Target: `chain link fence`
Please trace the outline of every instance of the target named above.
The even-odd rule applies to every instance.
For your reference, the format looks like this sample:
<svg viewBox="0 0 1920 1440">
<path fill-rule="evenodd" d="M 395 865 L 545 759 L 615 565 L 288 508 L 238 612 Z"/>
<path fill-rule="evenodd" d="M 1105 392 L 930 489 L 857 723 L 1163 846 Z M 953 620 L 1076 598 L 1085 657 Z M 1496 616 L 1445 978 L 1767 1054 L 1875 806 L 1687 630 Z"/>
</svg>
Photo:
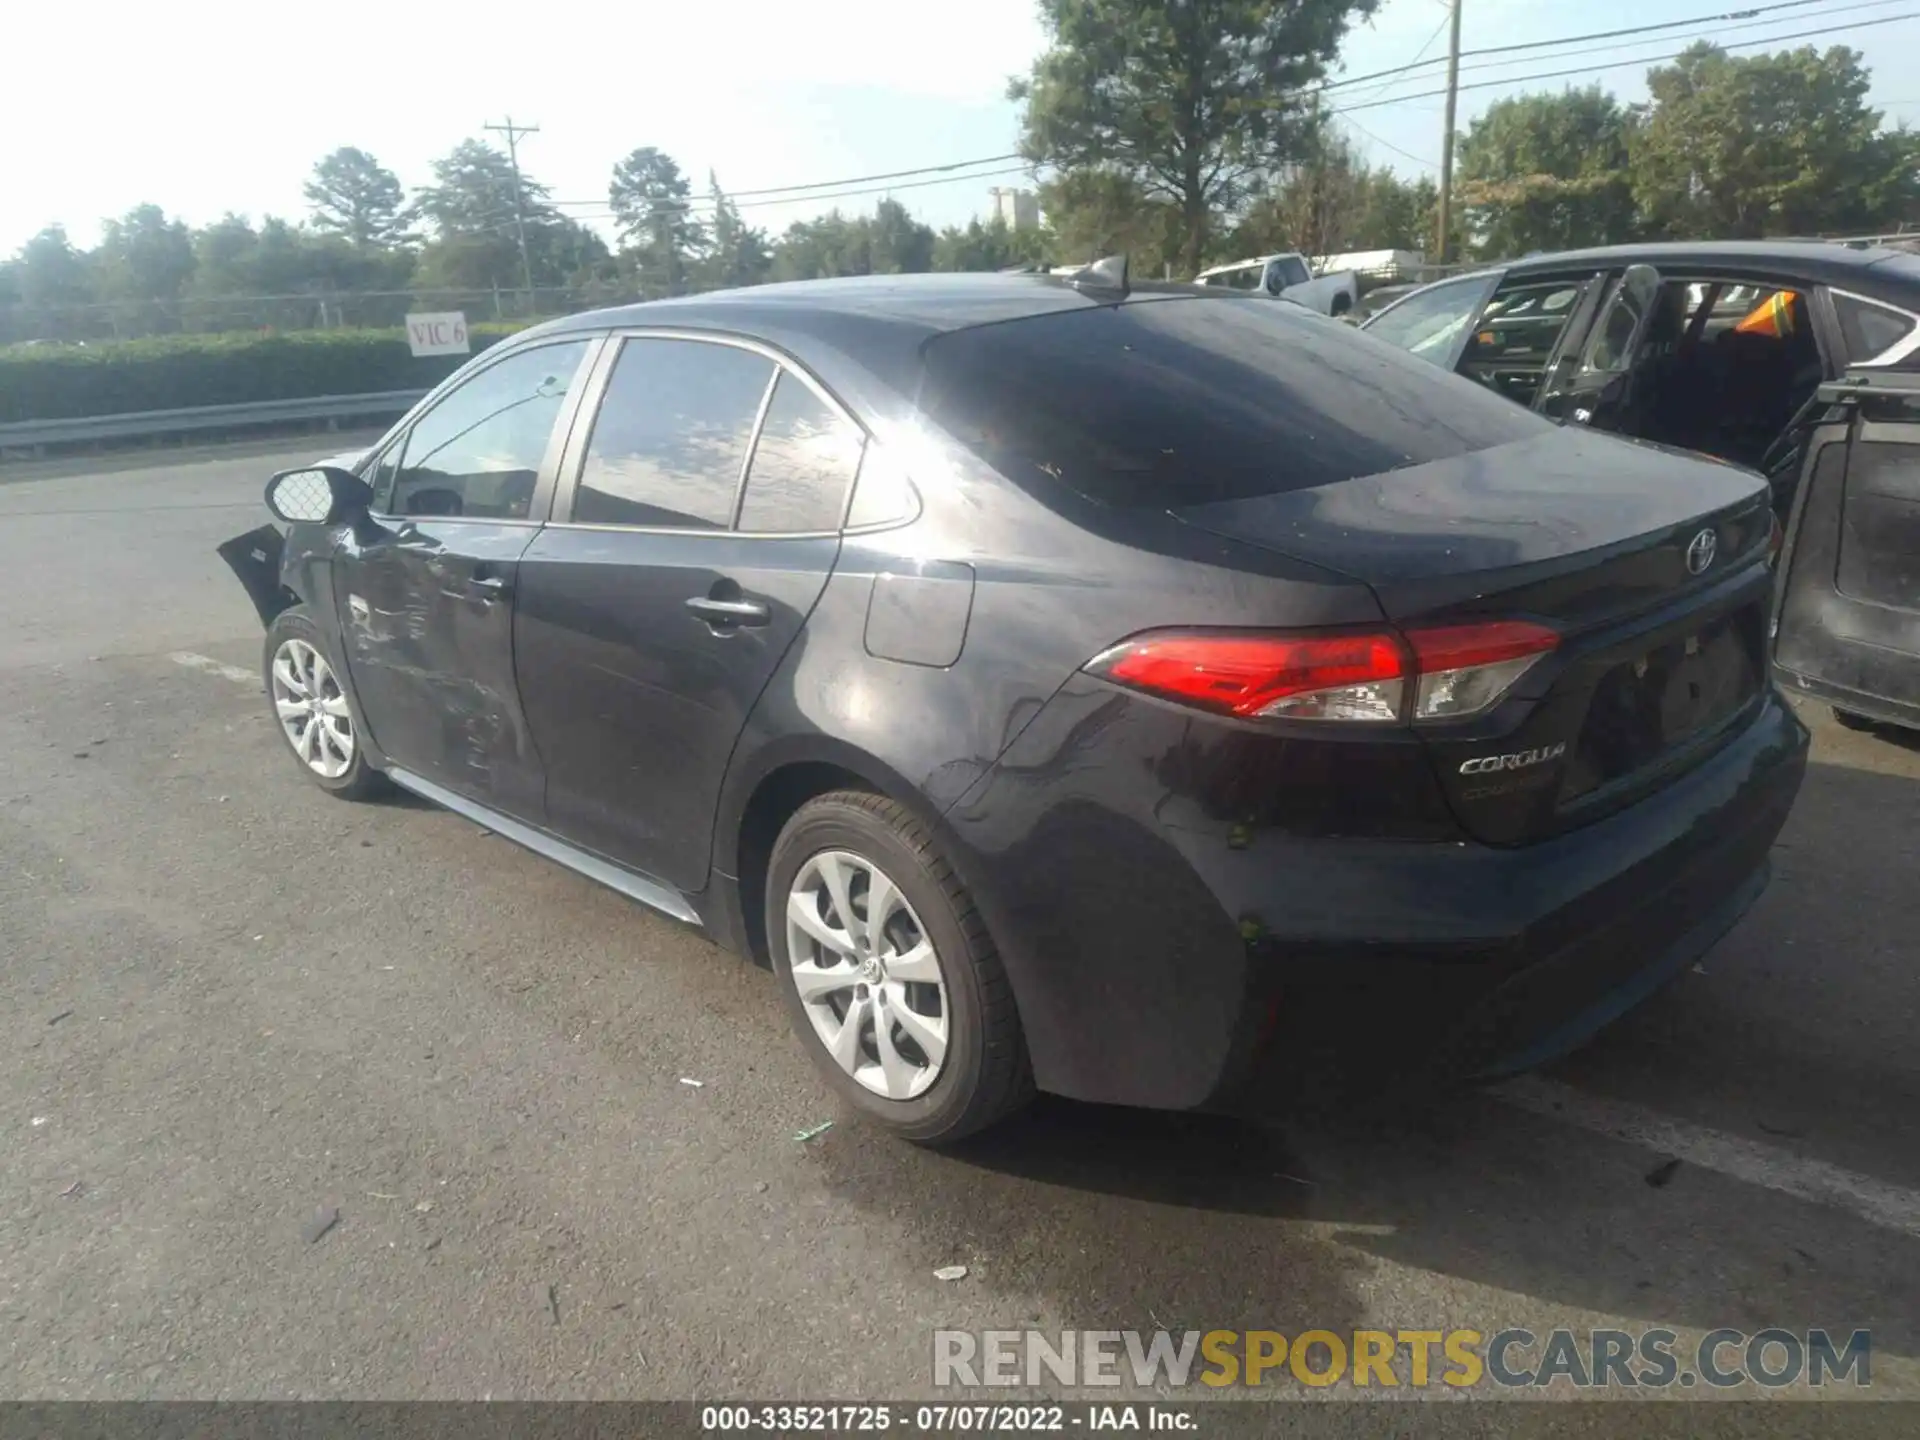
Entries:
<svg viewBox="0 0 1920 1440">
<path fill-rule="evenodd" d="M 470 322 L 521 322 L 633 301 L 640 297 L 628 290 L 609 285 L 534 289 L 436 289 L 237 296 L 186 296 L 175 299 L 38 305 L 15 302 L 0 305 L 0 345 L 115 341 L 160 336 L 401 327 L 408 313 L 463 311 Z"/>
</svg>

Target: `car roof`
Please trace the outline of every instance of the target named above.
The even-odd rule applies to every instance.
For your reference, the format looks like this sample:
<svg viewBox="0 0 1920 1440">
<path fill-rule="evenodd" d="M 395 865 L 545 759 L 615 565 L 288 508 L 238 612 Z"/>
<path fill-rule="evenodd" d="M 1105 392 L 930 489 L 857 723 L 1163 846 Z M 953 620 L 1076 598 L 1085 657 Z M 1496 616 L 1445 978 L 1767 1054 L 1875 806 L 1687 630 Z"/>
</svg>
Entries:
<svg viewBox="0 0 1920 1440">
<path fill-rule="evenodd" d="M 1515 274 L 1555 271 L 1585 265 L 1646 263 L 1655 266 L 1706 266 L 1736 271 L 1781 271 L 1808 280 L 1842 285 L 1864 279 L 1913 283 L 1904 266 L 1868 275 L 1891 261 L 1913 259 L 1903 251 L 1877 247 L 1856 248 L 1831 242 L 1795 240 L 1759 240 L 1755 241 L 1691 241 L 1626 244 L 1530 256 L 1496 267 Z"/>
<path fill-rule="evenodd" d="M 777 283 L 637 303 L 573 315 L 548 323 L 551 330 L 694 324 L 714 324 L 750 333 L 762 328 L 809 328 L 835 321 L 885 325 L 934 334 L 1001 321 L 1112 304 L 1118 299 L 1109 292 L 1075 289 L 1065 275 L 1024 273 L 927 273 L 861 276 Z M 1193 286 L 1134 282 L 1127 298 L 1180 293 L 1215 299 L 1216 292 Z"/>
<path fill-rule="evenodd" d="M 898 412 L 902 385 L 910 392 L 917 380 L 921 347 L 938 335 L 989 324 L 1157 300 L 1188 298 L 1214 303 L 1278 303 L 1220 288 L 1169 282 L 1134 282 L 1125 298 L 1108 291 L 1076 289 L 1064 275 L 1004 272 L 879 275 L 769 284 L 613 307 L 556 318 L 514 336 L 513 344 L 576 333 L 652 327 L 714 332 L 757 340 L 787 352 L 864 415 Z"/>
</svg>

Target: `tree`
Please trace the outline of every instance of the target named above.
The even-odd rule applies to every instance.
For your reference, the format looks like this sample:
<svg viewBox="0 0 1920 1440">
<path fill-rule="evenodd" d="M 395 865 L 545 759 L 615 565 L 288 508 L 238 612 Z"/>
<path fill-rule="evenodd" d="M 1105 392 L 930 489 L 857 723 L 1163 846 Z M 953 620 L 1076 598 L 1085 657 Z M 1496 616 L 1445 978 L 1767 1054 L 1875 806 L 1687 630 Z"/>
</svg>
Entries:
<svg viewBox="0 0 1920 1440">
<path fill-rule="evenodd" d="M 614 167 L 608 199 L 640 289 L 649 298 L 687 293 L 690 279 L 707 246 L 706 228 L 692 213 L 689 184 L 675 161 L 653 146 L 634 149 Z"/>
<path fill-rule="evenodd" d="M 149 301 L 177 299 L 193 273 L 195 260 L 190 232 L 184 222 L 168 219 L 159 206 L 143 203 L 119 218 L 105 222 L 102 241 L 92 258 L 102 292 L 110 297 Z"/>
<path fill-rule="evenodd" d="M 773 245 L 773 278 L 780 281 L 871 274 L 871 238 L 864 220 L 849 220 L 836 209 L 810 221 L 794 221 Z"/>
<path fill-rule="evenodd" d="M 1304 158 L 1284 171 L 1281 177 L 1249 204 L 1220 258 L 1246 258 L 1271 252 L 1297 250 L 1313 258 L 1349 252 L 1390 249 L 1428 251 L 1434 243 L 1438 186 L 1430 179 L 1404 181 L 1389 168 L 1374 169 L 1358 159 L 1348 138 L 1330 127 L 1311 138 Z"/>
<path fill-rule="evenodd" d="M 1357 226 L 1360 236 L 1355 249 L 1396 249 L 1426 252 L 1433 249 L 1436 239 L 1438 186 L 1432 178 L 1424 176 L 1407 182 L 1389 168 L 1370 170 L 1365 177 L 1361 217 Z M 1449 253 L 1458 253 L 1457 243 L 1449 246 Z"/>
<path fill-rule="evenodd" d="M 932 269 L 936 237 L 932 228 L 914 219 L 904 206 L 890 198 L 883 198 L 877 204 L 875 213 L 869 224 L 869 252 L 871 273 L 882 274 L 922 273 Z"/>
<path fill-rule="evenodd" d="M 516 182 L 512 165 L 507 154 L 482 141 L 465 140 L 431 166 L 436 184 L 415 191 L 415 210 L 432 224 L 437 237 L 491 233 L 514 224 Z M 518 186 L 523 213 L 529 218 L 552 214 L 547 187 L 522 174 Z"/>
<path fill-rule="evenodd" d="M 522 282 L 518 242 L 515 175 L 508 155 L 483 142 L 468 139 L 432 165 L 435 184 L 416 191 L 415 210 L 433 226 L 434 238 L 421 252 L 415 278 L 424 288 L 518 288 Z M 605 258 L 605 246 L 577 223 L 560 216 L 549 202 L 548 188 L 523 173 L 518 185 L 518 201 L 525 228 L 529 263 L 536 287 L 567 284 L 581 266 Z"/>
<path fill-rule="evenodd" d="M 304 190 L 316 232 L 338 236 L 357 249 L 386 249 L 407 244 L 413 237 L 407 232 L 408 217 L 402 186 L 394 173 L 381 166 L 371 154 L 354 147 L 341 147 L 317 162 Z"/>
<path fill-rule="evenodd" d="M 72 245 L 63 226 L 56 224 L 47 227 L 30 239 L 19 252 L 14 263 L 14 281 L 21 303 L 31 306 L 73 305 L 85 303 L 93 297 L 88 259 Z"/>
<path fill-rule="evenodd" d="M 1013 229 L 997 214 L 991 221 L 970 220 L 966 227 L 949 226 L 940 232 L 935 242 L 931 267 L 937 271 L 960 272 L 991 272 L 1040 261 L 1047 254 L 1047 236 L 1041 229 Z"/>
<path fill-rule="evenodd" d="M 1199 269 L 1216 222 L 1292 153 L 1312 120 L 1302 91 L 1324 76 L 1352 19 L 1372 14 L 1379 0 L 1181 0 L 1038 0 L 1049 44 L 1028 75 L 1011 83 L 1009 97 L 1025 103 L 1021 151 L 1030 161 L 1066 170 L 1097 169 L 1133 183 L 1145 195 L 1169 202 L 1180 217 L 1180 264 L 1188 275 Z"/>
<path fill-rule="evenodd" d="M 1859 52 L 1838 45 L 1821 54 L 1812 47 L 1739 58 L 1703 42 L 1647 76 L 1652 99 L 1633 154 L 1634 190 L 1655 233 L 1676 237 L 1753 237 L 1878 227 L 1913 215 L 1916 198 L 1914 138 L 1903 130 L 1881 131 L 1881 114 L 1865 104 L 1871 79 Z"/>
<path fill-rule="evenodd" d="M 767 278 L 772 268 L 772 252 L 765 232 L 744 222 L 737 207 L 720 188 L 716 176 L 709 172 L 709 191 L 712 207 L 711 240 L 701 273 L 702 283 L 709 288 L 729 288 L 759 284 Z"/>
<path fill-rule="evenodd" d="M 915 273 L 933 268 L 936 237 L 931 228 L 913 218 L 898 202 L 883 198 L 872 215 L 849 218 L 835 210 L 813 220 L 793 222 L 773 246 L 773 279 L 789 280 L 872 274 Z"/>
<path fill-rule="evenodd" d="M 1039 201 L 1055 235 L 1054 257 L 1062 264 L 1087 262 L 1108 254 L 1126 253 L 1134 274 L 1157 275 L 1169 267 L 1183 244 L 1180 213 L 1170 201 L 1153 196 L 1136 179 L 1111 169 L 1095 168 L 1064 172 L 1039 184 Z"/>
<path fill-rule="evenodd" d="M 1636 118 L 1609 93 L 1596 86 L 1496 100 L 1459 141 L 1460 193 L 1477 253 L 1497 259 L 1531 252 L 1624 242 L 1638 237 L 1639 217 L 1629 170 Z"/>
<path fill-rule="evenodd" d="M 1279 182 L 1251 206 L 1236 235 L 1235 257 L 1277 251 L 1298 251 L 1310 257 L 1320 257 L 1362 247 L 1360 228 L 1365 217 L 1369 171 L 1355 158 L 1350 141 L 1331 128 L 1320 128 L 1302 140 L 1302 158 L 1285 169 Z"/>
<path fill-rule="evenodd" d="M 209 297 L 256 294 L 253 264 L 260 236 L 245 217 L 229 212 L 220 219 L 193 234 L 195 262 L 192 289 L 196 295 Z"/>
</svg>

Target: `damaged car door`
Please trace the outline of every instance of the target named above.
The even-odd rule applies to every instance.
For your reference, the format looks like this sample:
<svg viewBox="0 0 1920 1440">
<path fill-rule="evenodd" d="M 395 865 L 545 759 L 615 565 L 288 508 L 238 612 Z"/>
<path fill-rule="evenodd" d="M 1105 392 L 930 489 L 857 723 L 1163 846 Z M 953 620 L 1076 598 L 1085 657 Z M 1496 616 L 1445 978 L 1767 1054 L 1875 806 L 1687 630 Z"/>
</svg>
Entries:
<svg viewBox="0 0 1920 1440">
<path fill-rule="evenodd" d="M 1859 726 L 1872 720 L 1920 729 L 1920 375 L 1858 366 L 1839 381 L 1822 385 L 1817 398 L 1829 411 L 1812 430 L 1780 561 L 1773 625 L 1775 671 L 1789 687 L 1832 705 L 1842 723 Z"/>
<path fill-rule="evenodd" d="M 364 473 L 374 491 L 371 516 L 343 533 L 333 561 L 343 649 L 372 739 L 391 764 L 512 815 L 538 821 L 542 812 L 543 772 L 528 733 L 515 685 L 512 644 L 514 595 L 519 560 L 543 522 L 582 367 L 599 342 L 591 337 L 521 347 L 472 372 L 394 434 Z"/>
</svg>

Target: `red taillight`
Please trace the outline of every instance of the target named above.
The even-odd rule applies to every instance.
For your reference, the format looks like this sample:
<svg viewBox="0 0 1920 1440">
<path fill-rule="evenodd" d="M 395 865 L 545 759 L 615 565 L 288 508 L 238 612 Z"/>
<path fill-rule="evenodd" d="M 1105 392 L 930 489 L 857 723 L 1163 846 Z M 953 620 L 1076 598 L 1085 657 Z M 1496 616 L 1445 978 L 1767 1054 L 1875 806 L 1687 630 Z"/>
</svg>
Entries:
<svg viewBox="0 0 1920 1440">
<path fill-rule="evenodd" d="M 1558 644 L 1557 632 L 1530 622 L 1507 621 L 1461 626 L 1411 629 L 1405 632 L 1423 673 L 1480 666 L 1542 654 L 1551 650 Z"/>
<path fill-rule="evenodd" d="M 1262 635 L 1159 632 L 1135 638 L 1099 655 L 1086 667 L 1097 675 L 1201 707 L 1242 717 L 1296 713 L 1319 708 L 1305 703 L 1305 697 L 1355 691 L 1370 692 L 1343 696 L 1345 707 L 1375 712 L 1326 718 L 1399 719 L 1400 694 L 1408 666 L 1403 646 L 1386 634 Z"/>
<path fill-rule="evenodd" d="M 1559 634 L 1545 626 L 1523 621 L 1496 621 L 1470 625 L 1411 629 L 1406 633 L 1415 655 L 1419 674 L 1414 707 L 1414 719 L 1456 718 L 1483 712 L 1505 696 L 1522 675 L 1558 644 Z"/>
<path fill-rule="evenodd" d="M 1460 717 L 1485 710 L 1502 698 L 1525 671 L 1558 643 L 1556 632 L 1528 622 L 1502 622 L 1409 631 L 1404 639 L 1388 632 L 1295 634 L 1152 632 L 1119 644 L 1088 663 L 1086 670 L 1107 679 L 1212 711 L 1242 717 L 1382 722 Z"/>
</svg>

